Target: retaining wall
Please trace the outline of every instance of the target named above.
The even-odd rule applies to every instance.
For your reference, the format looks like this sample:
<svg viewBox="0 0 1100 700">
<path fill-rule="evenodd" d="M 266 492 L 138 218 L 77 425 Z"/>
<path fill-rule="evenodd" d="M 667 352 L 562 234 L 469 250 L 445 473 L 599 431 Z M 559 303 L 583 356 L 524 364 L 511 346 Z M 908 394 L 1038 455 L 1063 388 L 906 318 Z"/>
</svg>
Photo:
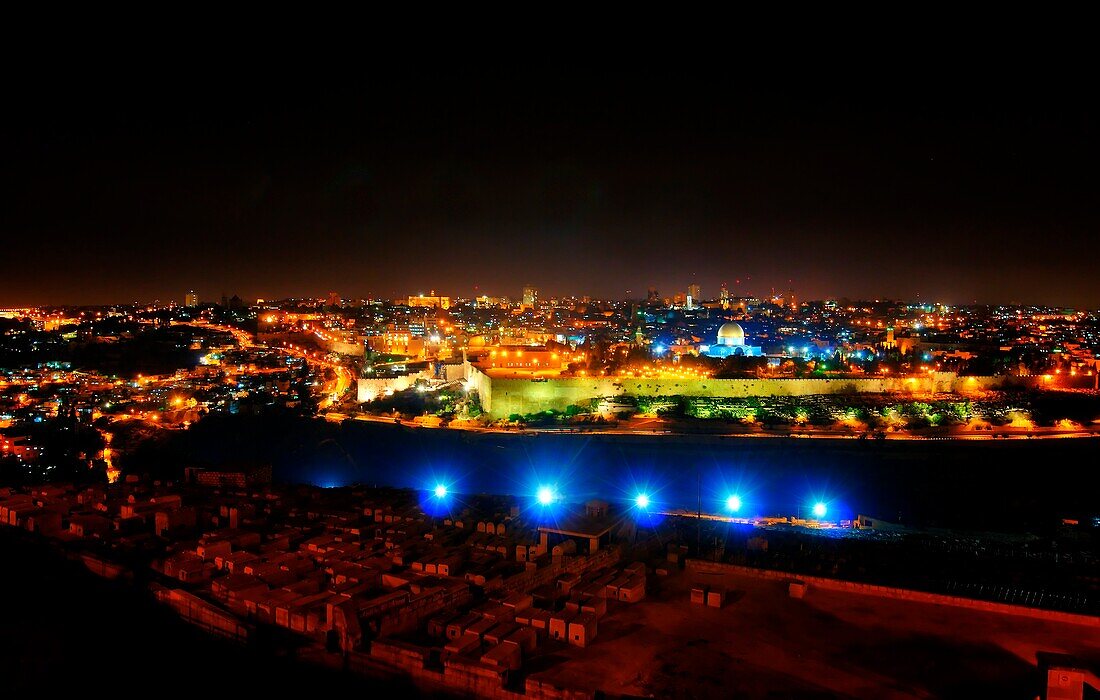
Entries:
<svg viewBox="0 0 1100 700">
<path fill-rule="evenodd" d="M 467 362 L 466 378 L 479 393 L 482 408 L 494 419 L 549 410 L 564 411 L 567 407 L 594 399 L 627 396 L 695 396 L 741 398 L 756 396 L 796 396 L 869 393 L 888 394 L 968 393 L 1013 386 L 1035 386 L 1042 379 L 1038 377 L 980 376 L 960 377 L 953 372 L 939 372 L 917 377 L 834 378 L 700 379 L 669 378 L 665 379 L 613 377 L 603 378 L 583 378 L 577 377 L 538 379 L 491 377 Z"/>
<path fill-rule="evenodd" d="M 429 372 L 421 372 L 389 378 L 361 378 L 357 380 L 357 400 L 361 403 L 375 399 L 388 391 L 404 391 L 415 385 L 418 379 L 430 380 L 434 376 Z"/>
<path fill-rule="evenodd" d="M 1061 623 L 1100 627 L 1100 617 L 1047 610 L 899 588 L 853 582 L 823 577 L 801 575 L 787 572 L 693 559 L 688 559 L 685 564 L 686 569 L 693 572 L 737 575 L 784 581 L 800 580 L 813 587 L 879 597 L 964 608 L 1025 617 Z"/>
</svg>

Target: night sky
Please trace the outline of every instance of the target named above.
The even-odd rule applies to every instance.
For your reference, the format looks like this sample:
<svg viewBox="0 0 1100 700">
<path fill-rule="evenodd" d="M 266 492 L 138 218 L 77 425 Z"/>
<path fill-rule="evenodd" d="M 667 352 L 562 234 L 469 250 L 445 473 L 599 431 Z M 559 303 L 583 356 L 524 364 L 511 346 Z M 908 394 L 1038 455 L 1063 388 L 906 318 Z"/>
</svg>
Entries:
<svg viewBox="0 0 1100 700">
<path fill-rule="evenodd" d="M 833 66 L 764 73 L 759 63 L 709 61 L 672 66 L 558 61 L 520 68 L 507 58 L 464 67 L 442 62 L 373 61 L 326 72 L 265 65 L 260 58 L 246 66 L 173 68 L 156 75 L 97 67 L 14 81 L 4 107 L 0 170 L 0 306 L 177 299 L 193 287 L 203 299 L 303 296 L 392 297 L 433 289 L 456 297 L 482 293 L 518 297 L 525 282 L 543 293 L 639 298 L 652 285 L 667 297 L 697 281 L 711 298 L 722 281 L 745 294 L 792 287 L 800 299 L 901 297 L 954 302 L 1025 302 L 1097 307 L 1100 289 L 1096 266 L 1098 152 L 1093 82 L 1081 71 L 1027 61 L 869 71 Z"/>
</svg>

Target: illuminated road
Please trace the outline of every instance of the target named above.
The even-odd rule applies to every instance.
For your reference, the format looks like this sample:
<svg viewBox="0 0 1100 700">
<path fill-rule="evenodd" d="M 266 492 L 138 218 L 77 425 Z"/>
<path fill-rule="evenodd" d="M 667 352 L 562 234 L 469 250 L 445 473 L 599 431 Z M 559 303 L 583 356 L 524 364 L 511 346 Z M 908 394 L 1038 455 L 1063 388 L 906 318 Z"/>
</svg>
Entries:
<svg viewBox="0 0 1100 700">
<path fill-rule="evenodd" d="M 318 406 L 318 410 L 322 411 L 332 407 L 352 386 L 353 375 L 351 371 L 341 363 L 328 360 L 321 351 L 308 350 L 291 344 L 284 343 L 281 347 L 275 348 L 292 356 L 300 358 L 311 364 L 333 370 L 336 379 L 326 382 L 322 390 L 324 395 Z"/>
<path fill-rule="evenodd" d="M 772 528 L 776 526 L 790 526 L 814 530 L 829 529 L 851 529 L 851 521 L 844 521 L 840 522 L 807 518 L 802 518 L 796 515 L 778 516 L 762 516 L 744 517 L 719 514 L 702 511 L 693 511 L 686 509 L 677 509 L 673 510 L 656 510 L 652 511 L 654 515 L 669 517 L 700 520 L 733 524 L 751 525 L 758 528 Z"/>
<path fill-rule="evenodd" d="M 467 422 L 457 424 L 431 425 L 413 420 L 399 419 L 385 415 L 355 414 L 329 411 L 324 418 L 332 422 L 339 422 L 350 419 L 362 421 L 396 424 L 412 428 L 445 429 L 484 433 L 536 435 L 547 434 L 665 436 L 715 438 L 858 440 L 861 435 L 820 432 L 794 432 L 786 431 L 764 432 L 710 433 L 685 433 L 667 429 L 619 426 L 611 427 L 566 426 L 558 427 L 528 427 L 524 428 L 485 426 Z M 881 439 L 893 441 L 943 441 L 958 440 L 971 441 L 1063 439 L 1100 437 L 1099 433 L 1087 429 L 1079 430 L 1049 429 L 1037 428 L 1029 431 L 1017 428 L 1001 428 L 994 432 L 977 434 L 960 432 L 942 435 L 915 435 L 900 433 L 886 433 Z M 865 440 L 877 440 L 866 436 Z"/>
<path fill-rule="evenodd" d="M 283 343 L 279 346 L 272 347 L 255 342 L 251 334 L 246 331 L 234 327 L 212 324 L 201 319 L 187 322 L 173 321 L 171 325 L 184 325 L 210 329 L 232 334 L 241 349 L 248 349 L 262 347 L 280 351 L 292 356 L 301 358 L 312 365 L 333 370 L 336 379 L 327 382 L 322 388 L 323 397 L 318 406 L 318 411 L 330 408 L 351 388 L 354 377 L 352 371 L 340 363 L 328 360 L 324 353 L 299 347 L 292 344 Z"/>
<path fill-rule="evenodd" d="M 331 383 L 331 390 L 326 383 L 326 394 L 318 406 L 319 410 L 327 409 L 337 402 L 351 387 L 352 379 L 352 374 L 347 368 L 339 364 L 332 364 L 331 367 L 334 370 L 336 377 Z"/>
<path fill-rule="evenodd" d="M 242 349 L 252 348 L 259 346 L 254 341 L 251 334 L 246 331 L 233 327 L 213 324 L 201 319 L 191 321 L 171 321 L 171 326 L 188 326 L 211 329 L 222 332 L 231 334 Z"/>
</svg>

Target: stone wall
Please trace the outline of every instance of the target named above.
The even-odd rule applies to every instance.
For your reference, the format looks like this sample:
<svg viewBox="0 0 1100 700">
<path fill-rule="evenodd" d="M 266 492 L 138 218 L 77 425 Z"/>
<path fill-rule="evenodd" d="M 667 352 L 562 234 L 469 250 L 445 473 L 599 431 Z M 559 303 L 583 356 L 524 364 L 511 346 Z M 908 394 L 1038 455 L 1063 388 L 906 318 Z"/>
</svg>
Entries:
<svg viewBox="0 0 1100 700">
<path fill-rule="evenodd" d="M 329 352 L 335 352 L 339 354 L 357 357 L 363 357 L 365 354 L 365 346 L 361 343 L 355 342 L 351 343 L 337 340 L 324 340 L 316 339 L 317 344 Z"/>
<path fill-rule="evenodd" d="M 395 391 L 402 391 L 414 386 L 418 379 L 430 380 L 432 376 L 430 372 L 422 372 L 389 378 L 361 378 L 357 380 L 357 400 L 361 403 L 375 399 L 390 390 Z"/>
<path fill-rule="evenodd" d="M 466 364 L 467 380 L 478 390 L 482 407 L 494 419 L 505 418 L 513 414 L 527 414 L 551 409 L 562 411 L 570 405 L 583 403 L 592 399 L 625 396 L 698 396 L 738 398 L 756 396 L 799 396 L 856 393 L 918 394 L 959 392 L 964 393 L 1000 388 L 1010 384 L 1034 386 L 1040 378 L 999 376 L 959 377 L 954 372 L 941 372 L 919 377 L 902 377 L 795 379 L 776 378 L 760 379 L 722 379 L 572 378 L 536 379 L 506 378 L 492 378 L 472 365 Z"/>
<path fill-rule="evenodd" d="M 972 609 L 996 613 L 1027 617 L 1054 622 L 1100 627 L 1100 617 L 1055 611 L 906 589 L 847 581 L 817 576 L 806 576 L 787 572 L 693 559 L 685 561 L 685 567 L 688 571 L 712 574 L 727 574 L 785 581 L 802 581 L 811 589 L 814 587 L 886 598 Z"/>
</svg>

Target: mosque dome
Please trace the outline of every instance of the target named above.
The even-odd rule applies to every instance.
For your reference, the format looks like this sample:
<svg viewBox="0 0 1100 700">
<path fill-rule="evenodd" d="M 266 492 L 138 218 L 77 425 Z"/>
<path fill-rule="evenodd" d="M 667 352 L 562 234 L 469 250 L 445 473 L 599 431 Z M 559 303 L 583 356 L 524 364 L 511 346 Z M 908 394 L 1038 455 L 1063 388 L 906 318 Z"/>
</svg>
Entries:
<svg viewBox="0 0 1100 700">
<path fill-rule="evenodd" d="M 723 324 L 719 329 L 717 336 L 717 341 L 719 345 L 744 345 L 745 339 L 745 333 L 741 326 L 736 323 L 731 322 Z"/>
</svg>

